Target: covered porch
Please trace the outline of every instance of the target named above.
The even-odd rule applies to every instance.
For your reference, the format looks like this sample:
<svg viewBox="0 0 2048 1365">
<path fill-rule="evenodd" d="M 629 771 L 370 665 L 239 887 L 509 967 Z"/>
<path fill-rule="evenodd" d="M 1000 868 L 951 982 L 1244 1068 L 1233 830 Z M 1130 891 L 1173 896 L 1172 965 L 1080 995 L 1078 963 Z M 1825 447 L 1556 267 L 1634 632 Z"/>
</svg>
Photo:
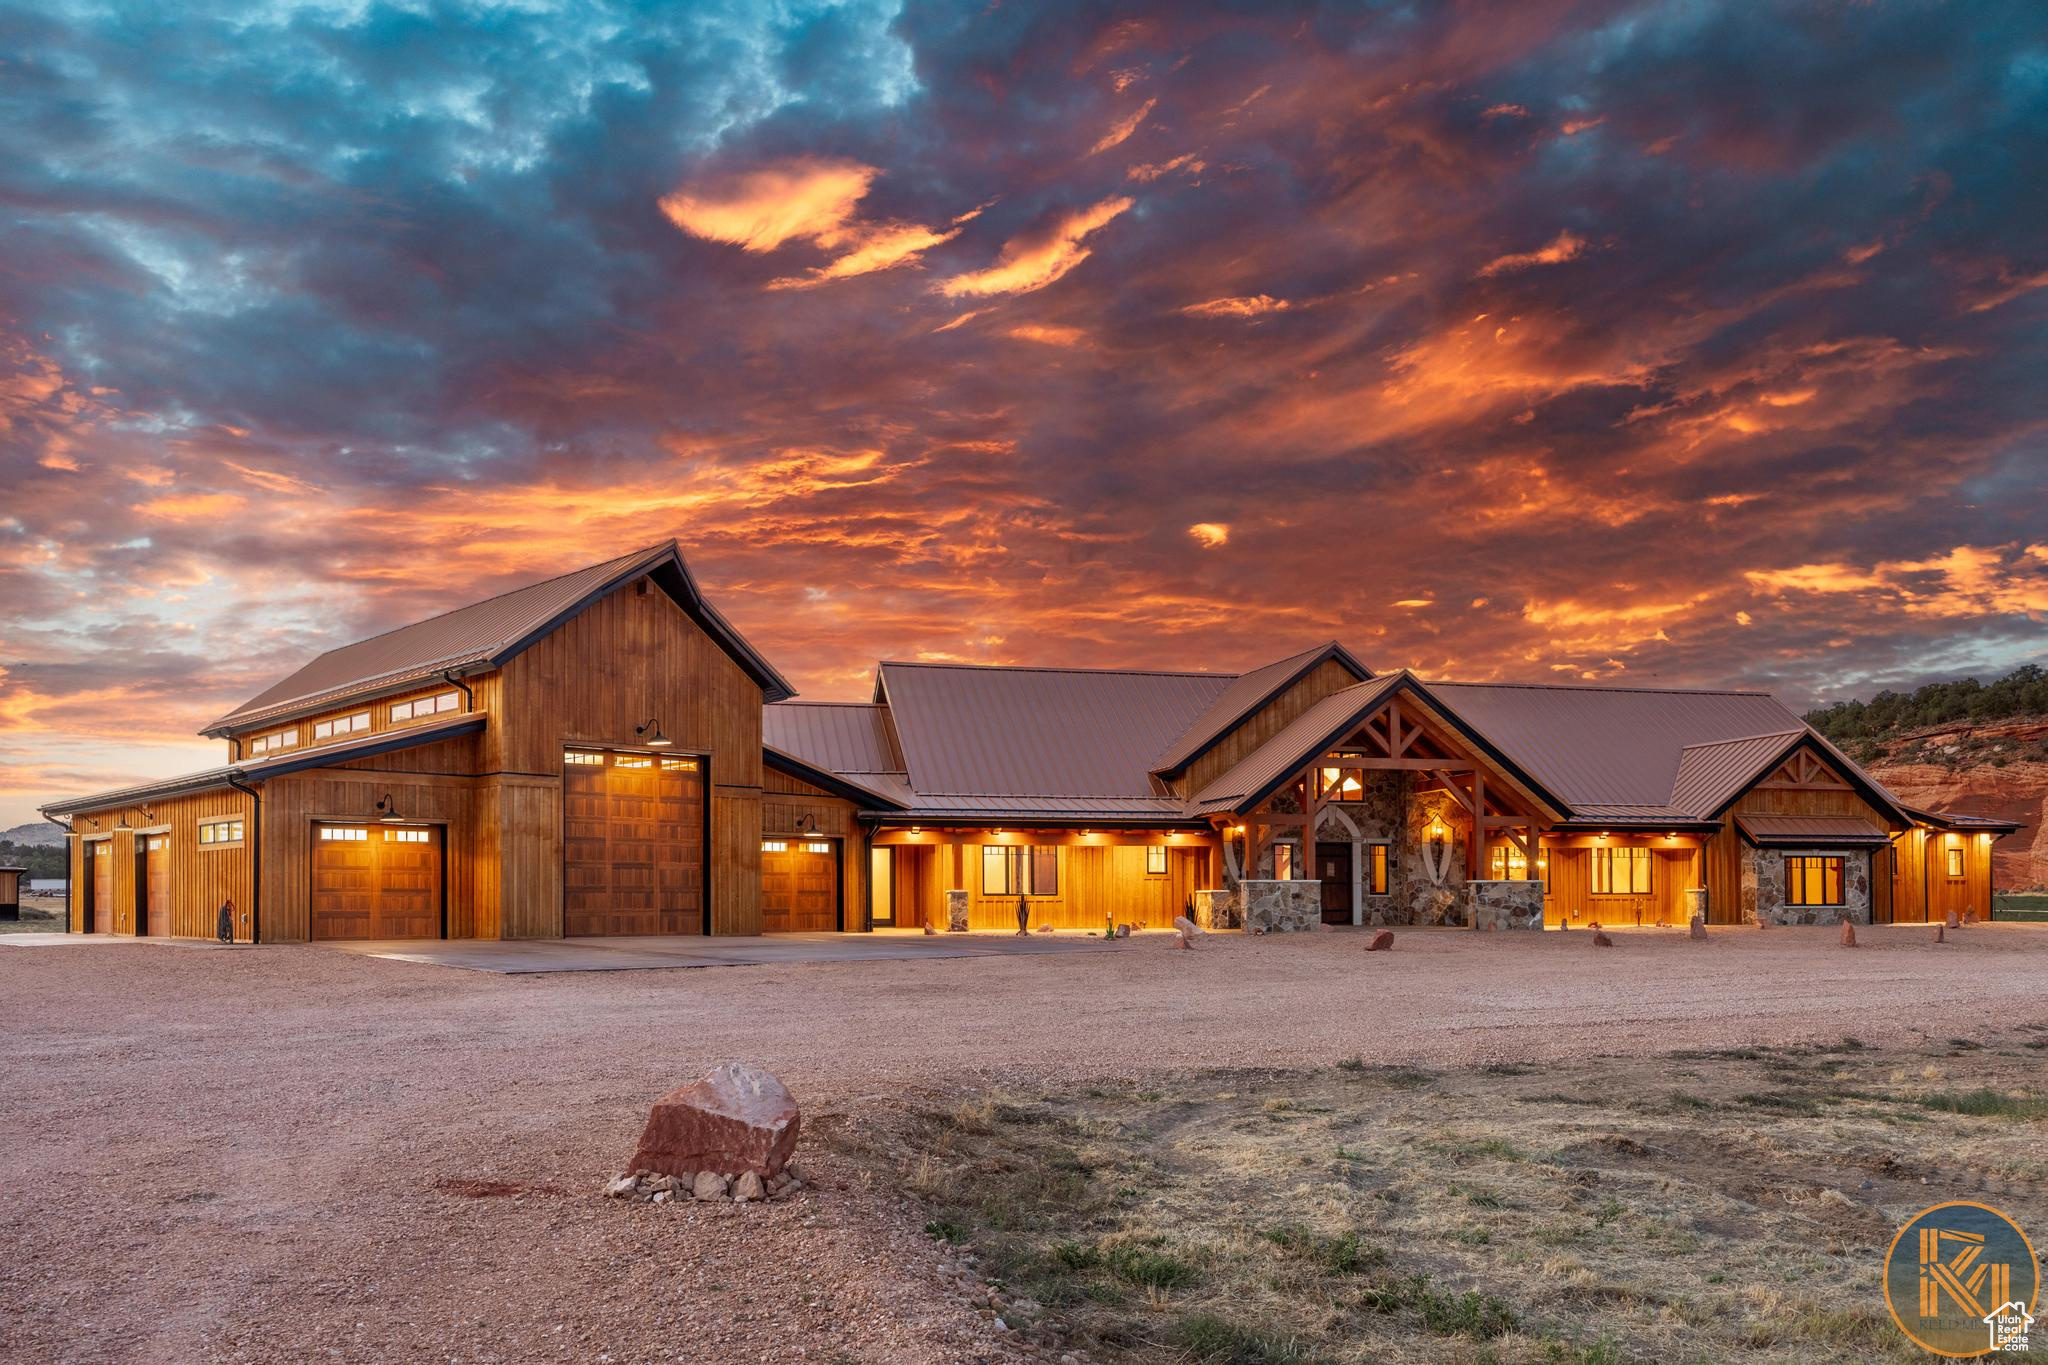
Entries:
<svg viewBox="0 0 2048 1365">
<path fill-rule="evenodd" d="M 1030 928 L 1097 931 L 1118 924 L 1165 929 L 1188 910 L 1197 891 L 1217 885 L 1220 840 L 1206 827 L 1157 828 L 946 824 L 882 826 L 870 840 L 871 928 L 1016 932 L 1020 902 L 1028 912 Z M 955 914 L 964 900 L 965 923 Z"/>
</svg>

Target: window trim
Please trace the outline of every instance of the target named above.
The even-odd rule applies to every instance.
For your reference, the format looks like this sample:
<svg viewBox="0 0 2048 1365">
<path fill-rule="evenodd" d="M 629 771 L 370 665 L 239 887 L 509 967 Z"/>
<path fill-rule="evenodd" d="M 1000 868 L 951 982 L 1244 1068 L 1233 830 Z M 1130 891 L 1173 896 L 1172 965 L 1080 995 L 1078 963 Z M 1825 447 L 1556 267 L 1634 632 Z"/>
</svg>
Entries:
<svg viewBox="0 0 2048 1365">
<path fill-rule="evenodd" d="M 1841 908 L 1847 905 L 1847 857 L 1839 854 L 1786 854 L 1781 856 L 1783 891 L 1786 905 L 1804 908 Z M 1803 898 L 1808 877 L 1819 875 L 1822 899 L 1812 900 Z M 1815 869 L 1796 869 L 1794 865 L 1819 864 Z M 1795 896 L 1795 883 L 1801 893 Z M 1826 898 L 1831 890 L 1834 898 Z"/>
<path fill-rule="evenodd" d="M 1592 848 L 1588 876 L 1589 896 L 1608 898 L 1636 898 L 1654 895 L 1653 857 L 1650 847 L 1639 845 L 1609 845 Z M 1630 889 L 1615 890 L 1614 866 L 1617 854 L 1627 855 L 1624 860 L 1633 869 L 1639 866 L 1641 873 L 1641 890 L 1634 889 L 1636 878 L 1630 875 Z M 1604 879 L 1607 889 L 1600 889 Z"/>
<path fill-rule="evenodd" d="M 313 722 L 313 736 L 316 743 L 321 740 L 343 738 L 359 732 L 367 732 L 373 728 L 372 713 L 368 710 L 364 710 Z M 346 728 L 336 728 L 346 722 Z"/>
<path fill-rule="evenodd" d="M 983 844 L 982 849 L 981 892 L 982 898 L 1022 896 L 1029 898 L 1058 898 L 1060 873 L 1057 847 L 1047 845 Z M 1052 872 L 1050 889 L 1039 889 L 1037 871 L 1042 853 Z M 1003 868 L 1002 886 L 994 889 L 989 886 L 992 863 Z M 991 860 L 991 853 L 998 855 Z"/>
<path fill-rule="evenodd" d="M 1966 851 L 1960 844 L 1950 844 L 1945 847 L 1944 868 L 1944 879 L 1951 881 L 1967 880 L 1967 858 Z"/>
<path fill-rule="evenodd" d="M 1370 841 L 1361 846 L 1365 859 L 1365 867 L 1363 871 L 1363 895 L 1390 895 L 1391 844 L 1387 841 Z"/>
<path fill-rule="evenodd" d="M 421 697 L 390 703 L 387 714 L 388 722 L 392 724 L 408 723 L 442 713 L 458 710 L 460 706 L 460 693 L 450 690 Z M 406 711 L 404 715 L 399 714 L 401 707 Z"/>
<path fill-rule="evenodd" d="M 1145 875 L 1149 877 L 1162 877 L 1168 875 L 1168 847 L 1164 845 L 1146 845 L 1145 850 Z M 1153 867 L 1156 855 L 1157 868 Z"/>
<path fill-rule="evenodd" d="M 244 816 L 202 818 L 198 823 L 195 837 L 199 847 L 206 850 L 240 846 L 245 842 L 245 829 Z M 223 829 L 231 831 L 225 835 L 214 833 Z"/>
</svg>

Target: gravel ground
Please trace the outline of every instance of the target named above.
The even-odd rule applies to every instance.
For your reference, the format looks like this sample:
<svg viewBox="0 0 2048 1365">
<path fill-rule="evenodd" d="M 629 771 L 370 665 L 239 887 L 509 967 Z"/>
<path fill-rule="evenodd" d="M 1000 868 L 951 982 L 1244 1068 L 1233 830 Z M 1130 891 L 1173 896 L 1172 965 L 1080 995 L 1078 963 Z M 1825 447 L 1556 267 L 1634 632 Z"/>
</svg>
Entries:
<svg viewBox="0 0 2048 1365">
<path fill-rule="evenodd" d="M 149 945 L 0 949 L 0 991 L 11 1027 L 0 1045 L 0 1128 L 12 1175 L 0 1188 L 0 1359 L 11 1361 L 1002 1361 L 1027 1354 L 947 1281 L 917 1212 L 831 1151 L 834 1130 L 887 1117 L 905 1092 L 1083 1083 L 1202 1066 L 1326 1064 L 1352 1055 L 1441 1066 L 1840 1038 L 1880 1045 L 2048 1021 L 2048 927 L 1988 924 L 1932 946 L 1929 928 L 1863 930 L 1863 948 L 1838 948 L 1834 930 L 1722 931 L 1702 946 L 1677 931 L 1618 932 L 1614 949 L 1594 950 L 1589 936 L 1400 932 L 1394 953 L 1366 956 L 1357 931 L 1259 939 L 1222 937 L 1184 954 L 1165 936 L 1143 936 L 1106 953 L 550 976 L 487 976 L 301 947 L 189 952 Z M 599 1199 L 600 1184 L 628 1157 L 650 1099 L 731 1055 L 769 1065 L 804 1103 L 814 1190 L 766 1208 L 641 1206 Z M 518 1194 L 472 1199 L 445 1186 L 470 1179 L 510 1183 Z"/>
</svg>

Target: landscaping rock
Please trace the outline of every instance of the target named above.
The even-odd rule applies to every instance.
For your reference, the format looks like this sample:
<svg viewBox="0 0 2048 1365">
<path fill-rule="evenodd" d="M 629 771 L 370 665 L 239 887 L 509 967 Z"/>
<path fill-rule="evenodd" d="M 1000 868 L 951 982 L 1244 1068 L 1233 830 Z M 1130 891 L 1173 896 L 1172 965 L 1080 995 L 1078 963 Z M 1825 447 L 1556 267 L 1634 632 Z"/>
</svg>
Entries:
<svg viewBox="0 0 2048 1365">
<path fill-rule="evenodd" d="M 1705 940 L 1708 936 L 1704 915 L 1696 914 L 1691 917 L 1689 928 L 1689 937 L 1696 940 Z"/>
<path fill-rule="evenodd" d="M 732 1197 L 739 1202 L 749 1202 L 765 1198 L 766 1192 L 761 1177 L 751 1170 L 742 1174 L 734 1183 L 732 1189 Z"/>
<path fill-rule="evenodd" d="M 1945 925 L 1937 925 L 1936 928 L 1933 942 L 1937 944 L 1941 944 L 1945 942 Z"/>
<path fill-rule="evenodd" d="M 1958 915 L 1953 909 L 1946 914 L 1945 927 L 1950 928 L 1961 928 L 1961 922 Z"/>
<path fill-rule="evenodd" d="M 1854 948 L 1857 944 L 1854 924 L 1847 920 L 1843 920 L 1840 927 L 1840 946 Z"/>
<path fill-rule="evenodd" d="M 923 925 L 923 934 L 930 936 L 936 936 L 936 930 L 929 924 Z"/>
<path fill-rule="evenodd" d="M 764 1070 L 746 1063 L 724 1062 L 700 1079 L 665 1095 L 654 1104 L 628 1172 L 694 1177 L 700 1193 L 706 1174 L 722 1177 L 751 1171 L 764 1176 L 780 1172 L 794 1152 L 800 1128 L 799 1107 L 781 1082 Z"/>
<path fill-rule="evenodd" d="M 615 1198 L 630 1197 L 639 1190 L 639 1178 L 633 1175 L 621 1175 L 608 1182 L 604 1192 L 607 1197 Z"/>
<path fill-rule="evenodd" d="M 1592 931 L 1592 946 L 1604 948 L 1613 946 L 1613 940 L 1603 931 L 1596 927 Z"/>
<path fill-rule="evenodd" d="M 1191 920 L 1184 916 L 1176 916 L 1172 926 L 1180 933 L 1184 947 L 1189 945 L 1192 940 L 1203 933 Z"/>
<path fill-rule="evenodd" d="M 1367 952 L 1390 951 L 1394 941 L 1394 936 L 1390 930 L 1382 929 L 1374 934 L 1366 949 Z"/>
<path fill-rule="evenodd" d="M 726 1177 L 714 1171 L 702 1171 L 696 1177 L 692 1190 L 693 1198 L 702 1201 L 711 1201 L 722 1200 L 727 1197 L 728 1185 Z"/>
<path fill-rule="evenodd" d="M 1132 926 L 1126 923 L 1116 925 L 1115 937 L 1119 939 L 1127 939 L 1130 935 Z"/>
<path fill-rule="evenodd" d="M 1054 926 L 1049 925 L 1041 925 L 1035 932 L 1042 934 L 1054 933 Z"/>
</svg>

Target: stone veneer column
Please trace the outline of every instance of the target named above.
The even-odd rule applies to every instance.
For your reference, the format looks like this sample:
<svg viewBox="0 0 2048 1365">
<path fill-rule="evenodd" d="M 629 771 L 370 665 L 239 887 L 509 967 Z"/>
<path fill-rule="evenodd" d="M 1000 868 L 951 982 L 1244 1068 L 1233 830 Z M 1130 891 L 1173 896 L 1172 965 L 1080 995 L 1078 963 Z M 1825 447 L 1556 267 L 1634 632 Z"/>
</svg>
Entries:
<svg viewBox="0 0 2048 1365">
<path fill-rule="evenodd" d="M 1321 883 L 1315 880 L 1293 879 L 1289 880 L 1245 880 L 1240 885 L 1243 902 L 1243 928 L 1250 933 L 1297 932 L 1318 929 L 1321 924 Z"/>
<path fill-rule="evenodd" d="M 944 893 L 947 919 L 948 932 L 963 933 L 969 930 L 969 915 L 970 893 L 963 889 L 949 889 Z"/>
<path fill-rule="evenodd" d="M 1543 882 L 1528 880 L 1482 880 L 1465 883 L 1460 894 L 1466 913 L 1467 923 L 1476 930 L 1500 929 L 1541 929 L 1543 925 Z"/>
<path fill-rule="evenodd" d="M 1709 911 L 1709 896 L 1706 888 L 1689 888 L 1684 891 L 1682 903 L 1684 914 L 1689 925 L 1694 916 L 1698 916 L 1703 924 L 1707 922 Z"/>
<path fill-rule="evenodd" d="M 1238 892 L 1227 889 L 1204 889 L 1193 892 L 1194 908 L 1194 921 L 1198 928 L 1205 930 L 1233 929 L 1242 927 L 1243 920 L 1238 907 Z"/>
</svg>

